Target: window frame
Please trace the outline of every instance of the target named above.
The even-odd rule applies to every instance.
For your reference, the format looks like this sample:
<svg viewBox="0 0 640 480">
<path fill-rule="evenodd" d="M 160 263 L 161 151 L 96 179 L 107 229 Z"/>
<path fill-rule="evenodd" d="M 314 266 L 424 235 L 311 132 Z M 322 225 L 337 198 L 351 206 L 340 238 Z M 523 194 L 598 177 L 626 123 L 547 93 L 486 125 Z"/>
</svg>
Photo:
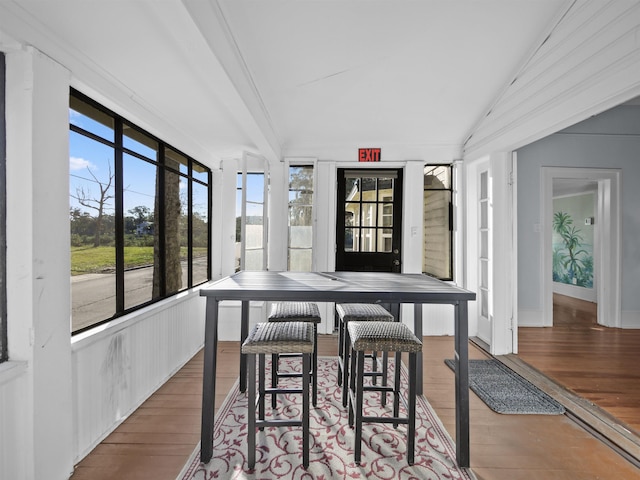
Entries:
<svg viewBox="0 0 640 480">
<path fill-rule="evenodd" d="M 114 208 L 115 276 L 115 313 L 111 316 L 73 331 L 73 320 L 71 335 L 77 335 L 112 320 L 205 283 L 211 279 L 212 237 L 211 226 L 212 204 L 212 176 L 211 169 L 167 143 L 158 138 L 71 87 L 70 98 L 74 97 L 114 120 L 114 137 L 112 141 L 105 139 L 69 122 L 69 131 L 114 149 Z M 159 239 L 161 271 L 165 256 L 165 219 L 164 214 L 165 186 L 167 173 L 179 175 L 179 181 L 187 181 L 187 282 L 177 291 L 167 292 L 166 277 L 163 277 L 158 296 L 147 301 L 127 307 L 125 305 L 125 264 L 124 259 L 125 237 L 124 221 L 126 214 L 124 210 L 124 198 L 125 190 L 130 187 L 124 185 L 124 159 L 125 155 L 155 166 L 159 179 L 155 193 L 159 207 L 160 225 L 153 228 L 160 228 Z M 193 283 L 193 250 L 194 246 L 193 229 L 193 184 L 204 186 L 207 190 L 207 228 L 206 279 Z M 156 142 L 158 147 L 156 159 L 152 159 L 137 151 L 124 145 L 126 126 L 128 132 L 134 131 Z M 187 168 L 186 173 L 167 164 L 165 158 L 165 152 L 176 152 L 187 160 Z M 206 172 L 206 180 L 194 177 L 194 168 L 201 172 Z"/>
<path fill-rule="evenodd" d="M 432 164 L 428 163 L 423 166 L 423 171 L 425 172 L 430 168 L 448 168 L 449 172 L 449 187 L 437 188 L 425 188 L 423 184 L 423 199 L 424 197 L 424 192 L 428 191 L 432 192 L 437 191 L 442 191 L 449 192 L 448 224 L 449 230 L 449 240 L 448 244 L 449 254 L 449 264 L 448 266 L 450 274 L 448 277 L 435 277 L 444 281 L 453 281 L 454 275 L 454 256 L 455 252 L 454 247 L 454 224 L 453 205 L 455 188 L 454 183 L 454 164 Z M 423 256 L 421 270 L 424 275 L 434 276 L 436 275 L 424 271 L 425 259 L 424 260 L 426 242 L 423 237 L 422 252 Z M 423 219 L 425 215 L 424 202 L 423 204 Z M 423 225 L 423 236 L 425 229 Z M 424 181 L 424 174 L 423 175 L 423 183 Z"/>
<path fill-rule="evenodd" d="M 315 206 L 316 198 L 316 167 L 315 162 L 302 162 L 296 161 L 294 162 L 288 162 L 286 166 L 287 176 L 287 270 L 291 269 L 291 252 L 297 250 L 309 250 L 311 253 L 311 262 L 310 271 L 314 270 L 315 260 L 314 261 L 315 243 L 315 218 L 316 210 Z M 305 167 L 311 168 L 312 172 L 311 199 L 311 204 L 307 206 L 311 207 L 311 247 L 307 248 L 295 248 L 291 247 L 291 211 L 292 205 L 288 197 L 292 191 L 297 191 L 309 193 L 307 190 L 297 189 L 292 189 L 291 184 L 291 169 Z"/>
<path fill-rule="evenodd" d="M 6 288 L 7 278 L 6 267 L 7 269 L 6 256 L 7 241 L 6 234 L 6 205 L 7 201 L 6 194 L 6 116 L 5 112 L 6 100 L 6 64 L 4 52 L 0 52 L 0 363 L 4 362 L 8 360 L 8 350 L 7 303 L 7 295 Z"/>
<path fill-rule="evenodd" d="M 239 263 L 234 269 L 235 273 L 246 269 L 246 254 L 247 250 L 262 251 L 262 262 L 261 271 L 267 270 L 268 262 L 268 215 L 269 185 L 269 173 L 266 162 L 263 158 L 250 155 L 245 153 L 239 163 L 239 167 L 236 173 L 236 220 L 238 217 L 238 211 L 237 192 L 241 191 L 239 216 L 240 218 L 240 243 L 236 237 L 236 242 L 240 244 L 240 252 Z M 247 204 L 262 205 L 262 243 L 260 248 L 253 248 L 247 249 L 246 244 Z M 262 203 L 247 200 L 247 181 L 248 175 L 263 175 Z M 238 187 L 238 178 L 242 179 Z"/>
</svg>

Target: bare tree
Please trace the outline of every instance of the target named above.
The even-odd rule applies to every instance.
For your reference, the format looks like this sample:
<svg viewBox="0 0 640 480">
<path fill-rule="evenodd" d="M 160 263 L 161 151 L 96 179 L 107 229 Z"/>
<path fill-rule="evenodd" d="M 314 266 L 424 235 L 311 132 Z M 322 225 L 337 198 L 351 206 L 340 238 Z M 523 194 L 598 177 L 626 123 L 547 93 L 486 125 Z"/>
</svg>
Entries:
<svg viewBox="0 0 640 480">
<path fill-rule="evenodd" d="M 108 201 L 114 198 L 112 187 L 114 179 L 110 163 L 108 166 L 108 182 L 101 182 L 88 166 L 87 169 L 89 173 L 99 187 L 100 193 L 97 198 L 92 197 L 91 192 L 88 188 L 85 192 L 84 186 L 76 188 L 76 195 L 70 195 L 74 198 L 84 207 L 97 211 L 97 215 L 95 227 L 94 240 L 94 247 L 98 247 L 100 244 L 103 218 L 105 210 L 108 205 Z"/>
</svg>

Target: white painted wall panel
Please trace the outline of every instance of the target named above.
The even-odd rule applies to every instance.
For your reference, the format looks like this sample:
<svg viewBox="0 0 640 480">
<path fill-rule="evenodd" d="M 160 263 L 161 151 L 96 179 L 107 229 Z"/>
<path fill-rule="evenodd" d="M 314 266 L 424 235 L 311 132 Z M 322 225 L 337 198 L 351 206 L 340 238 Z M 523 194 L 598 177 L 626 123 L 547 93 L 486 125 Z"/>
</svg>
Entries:
<svg viewBox="0 0 640 480">
<path fill-rule="evenodd" d="M 24 419 L 28 417 L 27 405 L 24 400 L 28 397 L 28 390 L 27 386 L 28 376 L 24 366 L 11 366 L 19 371 L 16 376 L 11 372 L 6 371 L 7 365 L 5 364 L 0 367 L 0 479 L 19 479 L 28 478 L 33 467 L 30 465 L 31 459 L 28 446 L 30 441 L 30 433 L 24 429 Z M 11 373 L 11 378 L 6 381 L 2 380 Z"/>
<path fill-rule="evenodd" d="M 454 335 L 454 306 L 446 304 L 429 304 L 423 306 L 423 336 L 433 336 Z M 413 308 L 411 305 L 409 313 L 403 310 L 403 321 L 412 327 L 413 325 Z M 411 319 L 409 323 L 407 316 Z"/>
<path fill-rule="evenodd" d="M 163 302 L 109 327 L 105 331 L 74 341 L 72 358 L 73 370 L 74 434 L 74 462 L 79 461 L 197 352 L 202 346 L 204 337 L 205 301 L 196 291 L 179 296 L 179 300 Z"/>
</svg>

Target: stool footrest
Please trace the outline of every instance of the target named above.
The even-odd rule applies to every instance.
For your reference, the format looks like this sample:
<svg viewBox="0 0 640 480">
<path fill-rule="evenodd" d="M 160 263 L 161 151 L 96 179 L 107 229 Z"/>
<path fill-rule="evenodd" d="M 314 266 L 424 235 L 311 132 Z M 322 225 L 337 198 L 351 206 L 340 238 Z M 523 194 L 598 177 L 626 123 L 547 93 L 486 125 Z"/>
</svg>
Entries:
<svg viewBox="0 0 640 480">
<path fill-rule="evenodd" d="M 302 373 L 286 372 L 278 372 L 278 374 L 277 374 L 279 378 L 299 378 L 303 375 Z"/>
<path fill-rule="evenodd" d="M 301 426 L 302 422 L 299 420 L 286 420 L 270 419 L 268 420 L 256 420 L 256 428 L 272 427 L 295 426 Z"/>
<path fill-rule="evenodd" d="M 264 390 L 265 395 L 272 394 L 284 394 L 289 393 L 298 394 L 303 393 L 302 389 L 300 388 L 265 388 L 265 392 Z"/>
<path fill-rule="evenodd" d="M 409 424 L 409 419 L 405 417 L 386 417 L 366 416 L 362 416 L 361 419 L 362 423 L 383 423 L 404 424 Z"/>
<path fill-rule="evenodd" d="M 394 391 L 394 387 L 390 386 L 379 386 L 369 385 L 363 387 L 363 391 L 366 392 L 389 392 L 393 393 Z"/>
</svg>

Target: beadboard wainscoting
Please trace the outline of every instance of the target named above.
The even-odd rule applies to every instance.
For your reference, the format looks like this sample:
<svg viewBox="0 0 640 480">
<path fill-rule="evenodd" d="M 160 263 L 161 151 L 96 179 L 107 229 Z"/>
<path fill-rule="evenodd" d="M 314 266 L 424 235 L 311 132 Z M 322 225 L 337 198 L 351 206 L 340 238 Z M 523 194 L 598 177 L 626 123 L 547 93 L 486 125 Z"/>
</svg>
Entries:
<svg viewBox="0 0 640 480">
<path fill-rule="evenodd" d="M 74 337 L 72 349 L 72 360 L 74 439 L 74 464 L 85 456 L 190 359 L 202 347 L 204 337 L 205 303 L 197 291 L 191 291 L 155 305 L 103 327 L 99 327 L 85 335 Z"/>
</svg>

